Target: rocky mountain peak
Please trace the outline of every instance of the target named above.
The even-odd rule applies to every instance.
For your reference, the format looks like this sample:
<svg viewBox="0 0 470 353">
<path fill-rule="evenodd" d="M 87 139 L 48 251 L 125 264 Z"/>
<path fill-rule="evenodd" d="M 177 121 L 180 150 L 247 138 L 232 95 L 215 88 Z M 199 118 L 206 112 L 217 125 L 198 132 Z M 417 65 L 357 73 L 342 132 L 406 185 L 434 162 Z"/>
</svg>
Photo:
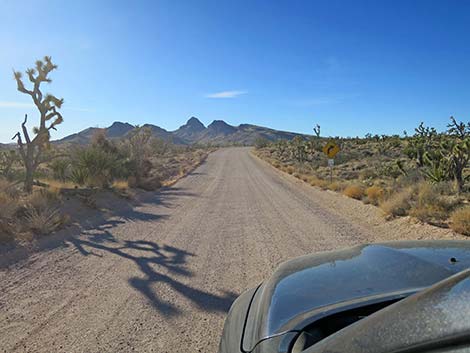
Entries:
<svg viewBox="0 0 470 353">
<path fill-rule="evenodd" d="M 225 121 L 221 120 L 214 120 L 208 127 L 208 129 L 215 133 L 219 134 L 223 134 L 225 135 L 230 134 L 236 131 L 235 127 L 228 124 Z"/>
<path fill-rule="evenodd" d="M 109 137 L 119 137 L 124 135 L 131 130 L 134 129 L 134 126 L 128 123 L 116 122 L 114 122 L 110 127 L 106 129 L 107 133 L 105 134 Z"/>
</svg>

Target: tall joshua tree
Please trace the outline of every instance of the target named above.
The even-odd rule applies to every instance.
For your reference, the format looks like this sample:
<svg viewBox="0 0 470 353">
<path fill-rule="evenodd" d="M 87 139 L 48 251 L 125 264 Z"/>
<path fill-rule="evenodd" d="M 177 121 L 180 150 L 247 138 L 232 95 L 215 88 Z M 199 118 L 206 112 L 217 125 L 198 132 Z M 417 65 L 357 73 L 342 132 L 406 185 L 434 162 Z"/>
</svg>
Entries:
<svg viewBox="0 0 470 353">
<path fill-rule="evenodd" d="M 50 134 L 50 130 L 56 130 L 56 126 L 62 123 L 63 118 L 59 111 L 64 101 L 51 94 L 43 94 L 41 90 L 41 83 L 51 83 L 49 75 L 53 70 L 57 69 L 57 65 L 53 64 L 51 57 L 46 56 L 43 60 L 36 61 L 35 68 L 30 68 L 26 70 L 26 74 L 32 85 L 32 89 L 27 89 L 24 84 L 21 72 L 14 71 L 14 78 L 17 84 L 17 90 L 30 96 L 39 112 L 39 126 L 33 129 L 35 136 L 30 137 L 26 126 L 27 120 L 27 114 L 21 126 L 22 128 L 22 134 L 19 130 L 12 139 L 17 141 L 20 154 L 25 170 L 24 190 L 29 193 L 32 192 L 33 178 L 35 172 L 40 164 L 44 162 L 44 151 L 49 148 Z"/>
</svg>

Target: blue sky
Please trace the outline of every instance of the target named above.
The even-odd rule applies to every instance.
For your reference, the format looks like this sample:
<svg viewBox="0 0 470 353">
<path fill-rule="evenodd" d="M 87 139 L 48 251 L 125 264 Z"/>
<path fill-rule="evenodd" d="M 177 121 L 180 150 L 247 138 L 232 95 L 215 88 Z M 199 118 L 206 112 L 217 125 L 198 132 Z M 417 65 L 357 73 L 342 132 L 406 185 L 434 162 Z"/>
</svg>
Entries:
<svg viewBox="0 0 470 353">
<path fill-rule="evenodd" d="M 11 69 L 23 70 L 45 55 L 50 55 L 60 68 L 52 76 L 54 82 L 44 90 L 65 98 L 63 110 L 65 121 L 52 138 L 58 138 L 91 126 L 104 127 L 118 120 L 135 124 L 152 123 L 170 130 L 176 129 L 193 115 L 206 124 L 215 119 L 223 119 L 232 124 L 251 123 L 280 129 L 310 133 L 315 123 L 321 124 L 323 134 L 353 136 L 368 133 L 402 133 L 404 129 L 411 131 L 421 120 L 443 130 L 450 115 L 469 122 L 470 110 L 470 1 L 458 0 L 426 1 L 362 1 L 358 0 L 290 1 L 226 1 L 180 0 L 158 1 L 41 1 L 39 17 L 37 1 L 20 1 L 0 0 L 0 142 L 7 142 L 17 130 L 24 113 L 29 113 L 32 123 L 36 114 L 27 97 L 17 92 Z"/>
</svg>

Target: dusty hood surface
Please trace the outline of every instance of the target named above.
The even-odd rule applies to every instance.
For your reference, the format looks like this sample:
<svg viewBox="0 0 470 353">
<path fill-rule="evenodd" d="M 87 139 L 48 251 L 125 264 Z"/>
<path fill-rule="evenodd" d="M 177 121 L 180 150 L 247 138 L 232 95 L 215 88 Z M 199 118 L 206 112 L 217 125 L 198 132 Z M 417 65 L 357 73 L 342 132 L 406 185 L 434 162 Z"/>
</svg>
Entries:
<svg viewBox="0 0 470 353">
<path fill-rule="evenodd" d="M 299 329 L 319 318 L 346 306 L 360 305 L 363 301 L 383 300 L 388 297 L 392 298 L 403 297 L 432 285 L 458 272 L 470 267 L 470 241 L 432 241 L 430 242 L 403 242 L 363 245 L 344 250 L 314 254 L 298 258 L 281 264 L 270 278 L 260 286 L 255 295 L 249 311 L 243 342 L 243 348 L 249 351 L 262 340 L 293 330 Z"/>
</svg>

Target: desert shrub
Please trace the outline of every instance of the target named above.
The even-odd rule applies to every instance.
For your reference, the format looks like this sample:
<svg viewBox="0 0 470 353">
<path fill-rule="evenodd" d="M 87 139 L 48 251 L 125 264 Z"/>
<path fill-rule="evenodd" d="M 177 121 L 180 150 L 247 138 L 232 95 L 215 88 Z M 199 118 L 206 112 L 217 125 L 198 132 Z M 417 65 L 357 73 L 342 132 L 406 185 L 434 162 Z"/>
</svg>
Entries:
<svg viewBox="0 0 470 353">
<path fill-rule="evenodd" d="M 40 235 L 46 235 L 51 233 L 57 230 L 63 226 L 67 222 L 67 217 L 66 217 L 60 213 L 59 209 L 55 208 L 47 208 L 39 210 L 35 208 L 29 208 L 26 213 L 25 217 L 26 227 L 30 230 L 35 234 Z"/>
<path fill-rule="evenodd" d="M 320 182 L 320 179 L 316 176 L 311 176 L 309 180 L 309 184 L 312 186 L 318 186 Z"/>
<path fill-rule="evenodd" d="M 396 163 L 381 163 L 378 167 L 378 175 L 394 178 L 396 178 L 402 175 L 402 172 Z"/>
<path fill-rule="evenodd" d="M 305 182 L 309 182 L 310 181 L 310 177 L 308 175 L 304 174 L 302 174 L 300 178 L 301 180 Z"/>
<path fill-rule="evenodd" d="M 129 187 L 134 188 L 138 187 L 137 186 L 137 180 L 135 176 L 129 176 L 127 180 Z"/>
<path fill-rule="evenodd" d="M 407 215 L 411 207 L 411 203 L 413 194 L 413 188 L 408 188 L 396 193 L 392 194 L 388 199 L 380 203 L 380 206 L 385 213 L 385 214 L 393 216 L 403 216 Z"/>
<path fill-rule="evenodd" d="M 43 179 L 39 181 L 41 182 L 45 185 L 46 185 L 49 190 L 59 193 L 61 190 L 66 189 L 72 189 L 74 188 L 78 185 L 70 180 L 62 181 L 63 180 L 49 179 Z"/>
<path fill-rule="evenodd" d="M 270 141 L 266 138 L 261 136 L 259 137 L 257 137 L 254 142 L 255 148 L 259 149 L 267 147 L 270 145 Z"/>
<path fill-rule="evenodd" d="M 49 166 L 52 171 L 52 177 L 57 180 L 63 181 L 67 181 L 70 165 L 70 161 L 66 159 L 55 159 Z"/>
<path fill-rule="evenodd" d="M 21 193 L 19 189 L 17 188 L 17 184 L 9 181 L 7 179 L 1 178 L 0 179 L 0 193 L 3 193 L 12 198 L 17 199 Z"/>
<path fill-rule="evenodd" d="M 15 228 L 14 220 L 15 214 L 19 206 L 17 199 L 13 198 L 6 193 L 0 192 L 0 243 L 4 243 L 13 240 L 14 226 Z"/>
<path fill-rule="evenodd" d="M 70 173 L 69 179 L 74 183 L 78 185 L 85 185 L 87 181 L 88 177 L 88 175 L 87 168 L 75 167 Z"/>
<path fill-rule="evenodd" d="M 409 213 L 412 216 L 417 218 L 422 221 L 431 223 L 444 221 L 448 216 L 455 204 L 451 199 L 446 198 L 441 195 L 443 189 L 436 184 L 432 184 L 424 182 L 424 183 L 419 184 L 417 194 L 417 199 Z"/>
<path fill-rule="evenodd" d="M 437 206 L 435 205 L 428 205 L 424 206 L 420 206 L 412 207 L 409 212 L 409 215 L 414 217 L 418 219 L 423 222 L 426 222 L 432 224 L 441 224 L 441 222 L 447 218 L 447 213 Z"/>
<path fill-rule="evenodd" d="M 118 181 L 114 181 L 112 186 L 115 193 L 119 196 L 127 199 L 131 199 L 135 196 L 134 192 L 130 189 L 129 180 L 116 180 Z"/>
<path fill-rule="evenodd" d="M 89 147 L 77 150 L 74 156 L 74 167 L 71 172 L 71 180 L 80 185 L 85 185 L 93 187 L 98 187 L 105 188 L 109 187 L 116 178 L 126 177 L 129 172 L 126 159 L 113 150 L 109 151 L 98 146 L 91 146 Z"/>
<path fill-rule="evenodd" d="M 162 185 L 161 179 L 157 176 L 153 176 L 155 177 L 144 178 L 146 179 L 141 179 L 138 185 L 138 187 L 144 190 L 149 191 L 153 191 L 159 189 Z"/>
<path fill-rule="evenodd" d="M 8 151 L 0 151 L 0 175 L 5 178 L 9 180 L 13 179 L 15 175 L 15 167 L 18 165 L 20 161 L 20 157 L 18 153 L 14 150 L 10 150 Z"/>
<path fill-rule="evenodd" d="M 367 168 L 362 170 L 361 170 L 359 174 L 359 178 L 362 180 L 372 179 L 377 177 L 378 176 L 376 168 Z"/>
<path fill-rule="evenodd" d="M 451 228 L 456 232 L 466 235 L 470 236 L 470 206 L 465 206 L 467 207 L 460 208 L 454 211 L 451 216 Z"/>
<path fill-rule="evenodd" d="M 375 186 L 368 187 L 365 192 L 368 200 L 371 204 L 378 205 L 380 201 L 382 201 L 384 197 L 385 192 L 383 188 L 379 186 Z"/>
<path fill-rule="evenodd" d="M 346 187 L 343 191 L 343 194 L 351 198 L 357 199 L 360 200 L 364 195 L 364 188 L 360 185 L 359 185 L 353 184 L 355 185 L 350 185 Z"/>
<path fill-rule="evenodd" d="M 295 169 L 293 166 L 288 166 L 287 165 L 286 170 L 287 173 L 292 175 L 294 173 Z"/>
<path fill-rule="evenodd" d="M 61 200 L 59 192 L 57 189 L 46 189 L 40 188 L 42 189 L 34 190 L 24 201 L 25 207 L 29 208 L 33 208 L 39 211 L 50 208 L 53 205 L 57 205 Z"/>
<path fill-rule="evenodd" d="M 113 188 L 121 190 L 125 190 L 129 188 L 129 181 L 127 180 L 117 180 L 112 183 Z"/>
<path fill-rule="evenodd" d="M 154 167 L 151 161 L 151 157 L 155 155 L 155 151 L 154 147 L 157 142 L 155 138 L 153 137 L 151 129 L 146 127 L 141 127 L 135 129 L 131 132 L 121 146 L 122 153 L 128 160 L 127 168 L 128 170 L 128 176 L 134 176 L 138 186 L 141 182 L 141 180 L 151 178 L 151 172 Z M 187 148 L 185 149 L 176 150 L 177 153 L 189 152 L 191 150 Z M 185 174 L 186 171 L 183 166 L 180 170 L 180 174 Z M 175 146 L 171 148 L 175 151 Z M 179 163 L 180 159 L 175 161 Z"/>
<path fill-rule="evenodd" d="M 329 184 L 329 183 L 327 180 L 321 179 L 317 177 L 313 176 L 315 177 L 311 177 L 309 182 L 310 184 L 310 185 L 322 188 L 323 189 L 327 189 Z"/>
<path fill-rule="evenodd" d="M 423 181 L 423 178 L 419 170 L 415 169 L 412 169 L 407 171 L 406 175 L 404 174 L 400 175 L 399 177 L 395 179 L 395 184 L 397 189 L 400 189 L 409 187 L 410 185 L 414 185 Z"/>
<path fill-rule="evenodd" d="M 347 185 L 343 182 L 339 181 L 334 181 L 328 185 L 328 189 L 329 189 L 336 192 L 343 191 L 346 186 Z"/>
</svg>

